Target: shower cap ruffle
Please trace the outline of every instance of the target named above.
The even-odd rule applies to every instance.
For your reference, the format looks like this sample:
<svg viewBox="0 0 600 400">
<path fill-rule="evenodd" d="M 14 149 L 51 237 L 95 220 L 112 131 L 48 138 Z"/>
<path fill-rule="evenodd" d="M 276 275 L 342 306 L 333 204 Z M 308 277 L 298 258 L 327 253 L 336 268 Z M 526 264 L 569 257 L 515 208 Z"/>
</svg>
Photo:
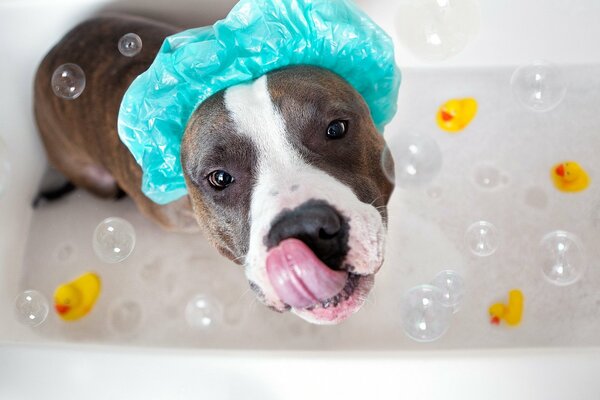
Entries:
<svg viewBox="0 0 600 400">
<path fill-rule="evenodd" d="M 241 0 L 231 11 L 227 17 L 211 26 L 187 30 L 167 37 L 149 69 L 134 80 L 124 95 L 119 112 L 118 123 L 119 136 L 143 170 L 142 191 L 157 204 L 165 204 L 184 196 L 187 192 L 180 160 L 180 145 L 187 122 L 196 108 L 210 96 L 228 87 L 253 80 L 273 70 L 292 65 L 313 65 L 329 69 L 344 78 L 361 94 L 368 105 L 375 125 L 381 131 L 395 113 L 401 74 L 395 64 L 393 43 L 390 37 L 350 0 Z"/>
</svg>

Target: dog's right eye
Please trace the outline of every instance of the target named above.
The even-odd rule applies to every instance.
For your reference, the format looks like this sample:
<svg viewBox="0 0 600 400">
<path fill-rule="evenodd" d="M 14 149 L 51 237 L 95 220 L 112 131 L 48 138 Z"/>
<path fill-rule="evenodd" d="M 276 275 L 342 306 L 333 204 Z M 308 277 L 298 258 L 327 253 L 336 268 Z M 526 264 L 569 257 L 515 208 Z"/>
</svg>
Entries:
<svg viewBox="0 0 600 400">
<path fill-rule="evenodd" d="M 216 190 L 222 190 L 226 188 L 234 182 L 234 178 L 227 172 L 222 170 L 216 170 L 212 172 L 207 176 L 208 183 Z"/>
<path fill-rule="evenodd" d="M 346 134 L 347 129 L 348 125 L 348 121 L 342 120 L 336 120 L 331 122 L 328 127 L 326 133 L 328 138 L 333 139 L 338 139 L 343 138 Z"/>
</svg>

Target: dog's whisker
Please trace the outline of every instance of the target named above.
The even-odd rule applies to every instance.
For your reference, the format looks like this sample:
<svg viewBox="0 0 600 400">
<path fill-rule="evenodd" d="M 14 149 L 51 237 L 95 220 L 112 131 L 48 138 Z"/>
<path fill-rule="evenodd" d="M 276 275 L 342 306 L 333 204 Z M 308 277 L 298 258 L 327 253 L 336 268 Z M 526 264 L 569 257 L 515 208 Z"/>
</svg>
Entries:
<svg viewBox="0 0 600 400">
<path fill-rule="evenodd" d="M 235 257 L 231 260 L 234 261 L 234 262 L 242 259 L 245 258 L 245 255 L 239 255 L 232 249 L 226 244 L 224 243 L 221 245 Z"/>
<path fill-rule="evenodd" d="M 253 293 L 253 291 L 251 288 L 247 288 L 238 298 L 237 302 L 242 302 L 243 299 L 248 296 L 249 293 Z M 253 301 L 257 299 L 255 297 L 251 297 L 249 298 Z"/>
<path fill-rule="evenodd" d="M 373 204 L 385 196 L 381 195 L 377 197 L 372 201 L 371 201 L 370 205 L 373 206 Z M 376 205 L 375 207 L 377 208 Z"/>
</svg>

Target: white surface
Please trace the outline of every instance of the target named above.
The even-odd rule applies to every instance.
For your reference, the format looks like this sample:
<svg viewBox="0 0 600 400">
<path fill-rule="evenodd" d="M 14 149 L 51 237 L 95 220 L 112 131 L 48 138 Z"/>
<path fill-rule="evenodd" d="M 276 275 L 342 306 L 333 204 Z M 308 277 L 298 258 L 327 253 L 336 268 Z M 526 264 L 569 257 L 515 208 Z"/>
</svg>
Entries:
<svg viewBox="0 0 600 400">
<path fill-rule="evenodd" d="M 0 349 L 0 398 L 14 400 L 46 399 L 51 400 L 104 400 L 108 399 L 177 400 L 220 399 L 269 400 L 281 399 L 296 400 L 339 398 L 346 399 L 459 399 L 596 400 L 600 387 L 596 373 L 600 367 L 600 354 L 597 350 L 559 351 L 420 353 L 416 356 L 400 353 L 378 354 L 285 353 L 221 352 L 138 351 L 134 349 L 102 348 L 81 348 L 57 349 L 15 347 Z"/>
<path fill-rule="evenodd" d="M 361 311 L 339 326 L 311 326 L 290 315 L 278 315 L 257 303 L 240 268 L 220 256 L 200 235 L 169 235 L 142 217 L 130 201 L 102 201 L 79 192 L 57 203 L 41 206 L 34 214 L 23 265 L 21 289 L 37 289 L 50 298 L 56 286 L 92 269 L 103 278 L 103 292 L 90 316 L 75 324 L 64 324 L 52 312 L 47 323 L 35 331 L 39 335 L 57 340 L 205 348 L 345 350 L 394 349 L 452 349 L 579 346 L 600 346 L 600 264 L 600 249 L 595 245 L 600 227 L 592 216 L 600 205 L 600 187 L 596 184 L 600 163 L 596 150 L 600 148 L 600 120 L 596 118 L 596 110 L 585 105 L 600 103 L 600 76 L 596 75 L 597 67 L 567 67 L 563 72 L 570 85 L 564 101 L 550 113 L 538 113 L 525 108 L 513 98 L 510 85 L 511 68 L 466 70 L 405 70 L 399 114 L 385 134 L 397 160 L 396 138 L 417 131 L 439 143 L 443 166 L 433 181 L 420 187 L 397 188 L 387 208 L 390 216 L 385 266 L 376 274 L 374 291 Z M 446 336 L 426 345 L 409 340 L 402 332 L 399 307 L 401 296 L 413 286 L 430 282 L 438 272 L 448 268 L 456 269 L 465 279 L 466 294 Z M 539 243 L 546 233 L 560 229 L 579 236 L 585 250 L 587 271 L 578 283 L 564 287 L 553 286 L 542 275 Z M 121 264 L 108 264 L 100 261 L 92 252 L 91 239 L 96 224 L 112 215 L 128 219 L 136 229 L 137 244 L 133 254 Z M 451 135 L 439 129 L 433 120 L 440 104 L 455 96 L 473 96 L 479 103 L 478 115 L 464 131 Z M 194 294 L 208 294 L 223 305 L 227 320 L 202 334 L 186 326 L 183 310 Z M 520 288 L 525 296 L 525 316 L 519 329 L 490 326 L 486 309 L 493 303 L 506 300 L 509 289 Z M 582 193 L 568 194 L 555 190 L 549 172 L 556 163 L 572 159 L 580 163 L 590 175 L 592 184 Z M 498 229 L 498 250 L 488 257 L 472 256 L 465 240 L 467 227 L 479 220 L 491 221 Z M 144 312 L 143 324 L 126 339 L 109 330 L 116 303 L 135 300 Z M 475 183 L 475 174 L 482 165 L 498 172 L 498 187 L 484 189 Z M 545 202 L 533 208 L 526 199 L 533 189 Z M 69 257 L 58 257 L 64 245 L 73 249 Z M 438 190 L 438 198 L 427 195 L 433 189 Z"/>
<path fill-rule="evenodd" d="M 389 358 L 303 353 L 289 363 L 284 363 L 285 354 L 275 353 L 265 360 L 252 353 L 238 354 L 234 352 L 211 354 L 195 352 L 186 354 L 154 351 L 143 354 L 131 350 L 49 349 L 10 346 L 0 349 L 0 398 L 90 398 L 198 398 L 211 389 L 216 398 L 271 398 L 306 398 L 311 391 L 321 397 L 347 394 L 351 397 L 390 397 L 479 398 L 597 398 L 599 384 L 596 378 L 600 357 L 597 351 L 571 350 L 563 352 L 507 352 L 473 355 L 462 352 L 430 354 L 422 353 L 390 353 Z M 0 34 L 4 37 L 0 49 L 4 61 L 0 65 L 0 80 L 3 89 L 0 93 L 0 133 L 8 144 L 15 172 L 9 192 L 0 199 L 0 341 L 41 342 L 43 338 L 14 323 L 12 312 L 31 214 L 29 205 L 44 167 L 44 156 L 33 125 L 30 97 L 33 74 L 42 55 L 71 26 L 107 4 L 103 1 L 27 1 L 1 0 L 0 5 Z M 481 33 L 461 54 L 437 66 L 447 67 L 516 65 L 536 59 L 573 64 L 600 62 L 597 40 L 600 35 L 600 4 L 594 0 L 565 1 L 519 0 L 495 1 L 482 1 Z M 138 1 L 116 1 L 109 9 L 143 10 L 172 21 L 182 16 L 187 26 L 202 25 L 225 13 L 232 1 L 205 0 L 200 8 L 197 1 L 144 2 Z M 393 34 L 394 1 L 361 1 L 369 13 Z M 401 66 L 427 66 L 398 45 L 398 59 Z M 225 392 L 233 383 L 240 383 L 241 392 Z M 307 367 L 311 369 L 311 379 L 298 380 L 292 378 L 305 376 Z M 332 376 L 345 385 L 331 385 Z M 74 386 L 65 386 L 65 375 Z"/>
</svg>

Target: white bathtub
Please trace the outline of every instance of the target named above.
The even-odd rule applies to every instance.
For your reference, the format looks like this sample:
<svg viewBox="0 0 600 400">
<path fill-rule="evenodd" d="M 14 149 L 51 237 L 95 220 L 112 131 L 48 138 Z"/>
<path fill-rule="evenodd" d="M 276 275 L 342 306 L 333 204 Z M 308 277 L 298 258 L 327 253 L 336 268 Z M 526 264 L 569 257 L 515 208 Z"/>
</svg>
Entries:
<svg viewBox="0 0 600 400">
<path fill-rule="evenodd" d="M 26 261 L 36 257 L 26 250 L 33 214 L 30 204 L 47 163 L 35 129 L 31 111 L 31 88 L 34 71 L 46 51 L 74 24 L 99 10 L 126 10 L 194 26 L 205 25 L 225 14 L 234 1 L 202 0 L 175 0 L 170 2 L 118 1 L 32 1 L 0 0 L 0 31 L 2 35 L 0 73 L 0 136 L 8 143 L 13 170 L 8 189 L 0 199 L 0 399 L 71 398 L 181 399 L 220 398 L 300 399 L 345 396 L 368 398 L 484 398 L 597 399 L 600 388 L 600 318 L 590 310 L 591 321 L 573 318 L 573 335 L 569 335 L 567 308 L 560 312 L 556 329 L 543 329 L 544 317 L 533 316 L 513 331 L 490 331 L 480 328 L 488 303 L 469 300 L 455 319 L 453 329 L 439 341 L 427 344 L 412 342 L 394 322 L 382 327 L 378 336 L 380 309 L 393 310 L 390 291 L 421 283 L 444 263 L 465 263 L 458 250 L 445 241 L 429 256 L 423 242 L 415 241 L 414 264 L 430 265 L 422 271 L 403 274 L 383 271 L 374 301 L 350 321 L 325 333 L 308 328 L 289 316 L 278 316 L 256 307 L 250 320 L 223 336 L 194 341 L 189 332 L 182 333 L 183 343 L 178 343 L 178 336 L 135 339 L 91 334 L 85 327 L 73 333 L 63 329 L 36 330 L 20 325 L 14 317 L 14 300 L 24 284 L 34 282 L 22 272 Z M 600 5 L 594 0 L 573 1 L 543 0 L 491 2 L 482 0 L 480 32 L 464 51 L 444 63 L 426 64 L 397 44 L 397 59 L 406 76 L 401 93 L 419 94 L 409 77 L 426 75 L 434 81 L 438 74 L 499 70 L 498 82 L 516 66 L 541 58 L 592 76 L 595 66 L 600 70 L 600 52 L 598 48 Z M 366 11 L 394 36 L 395 1 L 361 1 Z M 582 290 L 598 289 L 599 250 L 592 245 L 600 240 L 600 231 L 589 230 L 584 239 L 592 256 L 589 278 Z M 392 127 L 420 118 L 403 116 L 413 99 L 401 96 L 399 119 Z M 591 149 L 581 157 L 594 157 L 600 150 L 600 130 L 596 130 L 598 150 Z M 227 277 L 236 285 L 244 284 L 241 270 Z M 391 271 L 399 255 L 391 254 L 384 269 Z M 233 270 L 233 266 L 215 256 L 214 263 Z M 396 204 L 403 204 L 403 191 L 396 191 Z M 476 286 L 478 295 L 495 286 Z M 589 106 L 588 116 L 597 113 L 598 104 Z M 505 279 L 495 295 L 513 282 Z M 299 339 L 286 338 L 299 330 L 303 336 Z M 398 288 L 389 282 L 405 278 Z M 452 146 L 441 141 L 440 146 L 447 150 Z M 600 200 L 597 190 L 588 195 Z M 420 200 L 408 194 L 407 202 Z"/>
</svg>

